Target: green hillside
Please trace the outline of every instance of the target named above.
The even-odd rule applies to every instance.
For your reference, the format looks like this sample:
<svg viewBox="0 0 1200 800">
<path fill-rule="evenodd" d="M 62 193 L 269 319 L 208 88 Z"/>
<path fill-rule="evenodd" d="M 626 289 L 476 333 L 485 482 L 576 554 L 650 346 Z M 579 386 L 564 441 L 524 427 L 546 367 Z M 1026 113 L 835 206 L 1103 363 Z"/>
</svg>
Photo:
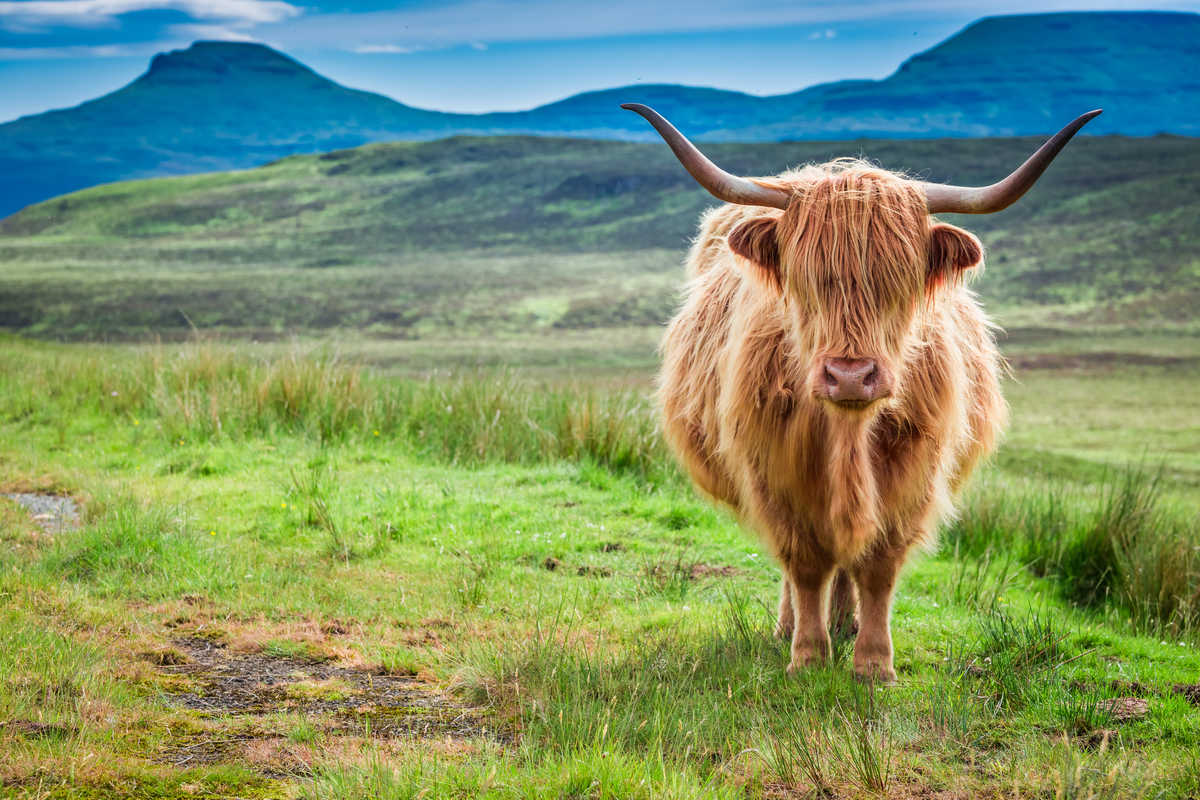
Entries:
<svg viewBox="0 0 1200 800">
<path fill-rule="evenodd" d="M 680 260 L 700 212 L 712 204 L 662 145 L 518 137 L 456 138 L 432 142 L 373 145 L 316 156 L 296 156 L 250 171 L 112 184 L 47 201 L 0 222 L 0 327 L 27 335 L 74 338 L 139 337 L 189 331 L 190 325 L 252 336 L 349 328 L 394 339 L 657 326 L 669 316 L 681 283 Z M 1200 141 L 1183 138 L 1091 137 L 1073 142 L 1029 196 L 1001 215 L 955 219 L 981 235 L 989 250 L 989 268 L 977 285 L 991 308 L 1009 328 L 1121 326 L 1196 331 L 1194 308 L 1200 300 L 1200 194 Z M 711 145 L 715 160 L 740 174 L 769 174 L 799 163 L 860 154 L 931 179 L 980 184 L 1004 174 L 1039 143 L 1029 139 Z"/>
</svg>

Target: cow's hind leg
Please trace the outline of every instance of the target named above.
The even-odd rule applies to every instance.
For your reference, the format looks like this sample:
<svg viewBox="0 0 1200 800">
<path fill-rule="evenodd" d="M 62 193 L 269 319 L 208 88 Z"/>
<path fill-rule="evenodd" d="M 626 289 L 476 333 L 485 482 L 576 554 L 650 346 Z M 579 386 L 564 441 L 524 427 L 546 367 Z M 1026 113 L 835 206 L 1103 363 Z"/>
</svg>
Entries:
<svg viewBox="0 0 1200 800">
<path fill-rule="evenodd" d="M 845 569 L 838 569 L 834 578 L 831 590 L 830 609 L 830 627 L 832 637 L 836 640 L 845 640 L 853 636 L 857 631 L 856 614 L 857 602 L 853 580 Z"/>
<path fill-rule="evenodd" d="M 788 568 L 794 623 L 791 646 L 791 658 L 788 668 L 789 673 L 806 667 L 822 664 L 831 656 L 831 645 L 828 626 L 828 594 L 829 584 L 834 572 L 832 564 L 819 567 L 792 563 Z"/>
<path fill-rule="evenodd" d="M 852 572 L 858 595 L 858 622 L 859 628 L 854 647 L 854 668 L 857 675 L 864 679 L 886 683 L 894 683 L 896 679 L 893 663 L 893 649 L 890 631 L 890 612 L 897 576 L 905 558 L 905 550 L 888 548 L 871 555 L 854 567 Z"/>
</svg>

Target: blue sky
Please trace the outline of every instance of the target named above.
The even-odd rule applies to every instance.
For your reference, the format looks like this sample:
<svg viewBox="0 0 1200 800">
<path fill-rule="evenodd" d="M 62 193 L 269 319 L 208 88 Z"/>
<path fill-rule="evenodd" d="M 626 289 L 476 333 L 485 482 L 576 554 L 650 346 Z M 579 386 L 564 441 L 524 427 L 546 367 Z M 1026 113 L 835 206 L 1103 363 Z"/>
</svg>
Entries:
<svg viewBox="0 0 1200 800">
<path fill-rule="evenodd" d="M 282 0 L 0 0 L 0 120 L 71 105 L 122 86 L 142 72 L 153 53 L 185 47 L 195 39 L 262 41 L 288 53 L 342 84 L 383 93 L 410 105 L 456 111 L 523 109 L 586 90 L 643 82 L 670 82 L 734 89 L 759 94 L 788 92 L 827 80 L 884 77 L 910 55 L 931 46 L 982 15 L 1063 10 L 1147 9 L 1200 11 L 1200 0 L 1167 0 L 1150 5 L 1119 0 L 993 1 L 844 0 L 840 2 L 801 0 L 663 0 L 471 0 L 384 2 L 293 2 Z"/>
</svg>

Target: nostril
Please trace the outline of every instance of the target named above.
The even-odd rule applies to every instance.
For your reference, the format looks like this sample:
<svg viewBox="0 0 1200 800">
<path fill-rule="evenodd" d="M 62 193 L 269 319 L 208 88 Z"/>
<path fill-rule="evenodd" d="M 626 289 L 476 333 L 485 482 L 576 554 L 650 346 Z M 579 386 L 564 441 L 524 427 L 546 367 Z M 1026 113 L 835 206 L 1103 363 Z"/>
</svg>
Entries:
<svg viewBox="0 0 1200 800">
<path fill-rule="evenodd" d="M 839 385 L 839 381 L 838 377 L 828 364 L 824 369 L 824 380 L 826 385 L 831 388 L 835 388 Z"/>
<path fill-rule="evenodd" d="M 879 376 L 879 371 L 877 366 L 873 362 L 861 381 L 864 387 L 872 387 L 877 384 Z"/>
</svg>

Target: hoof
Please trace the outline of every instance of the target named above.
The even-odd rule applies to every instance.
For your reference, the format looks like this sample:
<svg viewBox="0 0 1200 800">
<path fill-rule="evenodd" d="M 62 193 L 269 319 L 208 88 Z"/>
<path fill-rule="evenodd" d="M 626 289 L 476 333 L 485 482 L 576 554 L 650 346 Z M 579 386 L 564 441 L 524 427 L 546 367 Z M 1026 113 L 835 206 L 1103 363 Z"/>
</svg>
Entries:
<svg viewBox="0 0 1200 800">
<path fill-rule="evenodd" d="M 861 682 L 873 684 L 877 687 L 891 687 L 899 685 L 894 668 L 878 665 L 865 665 L 855 668 L 855 678 Z"/>
<path fill-rule="evenodd" d="M 828 648 L 806 648 L 798 653 L 794 651 L 787 669 L 788 674 L 793 674 L 808 669 L 822 667 L 828 662 Z"/>
<path fill-rule="evenodd" d="M 811 658 L 809 659 L 799 660 L 793 659 L 786 668 L 786 672 L 790 675 L 794 675 L 810 669 L 818 668 L 824 665 L 824 659 Z"/>
</svg>

